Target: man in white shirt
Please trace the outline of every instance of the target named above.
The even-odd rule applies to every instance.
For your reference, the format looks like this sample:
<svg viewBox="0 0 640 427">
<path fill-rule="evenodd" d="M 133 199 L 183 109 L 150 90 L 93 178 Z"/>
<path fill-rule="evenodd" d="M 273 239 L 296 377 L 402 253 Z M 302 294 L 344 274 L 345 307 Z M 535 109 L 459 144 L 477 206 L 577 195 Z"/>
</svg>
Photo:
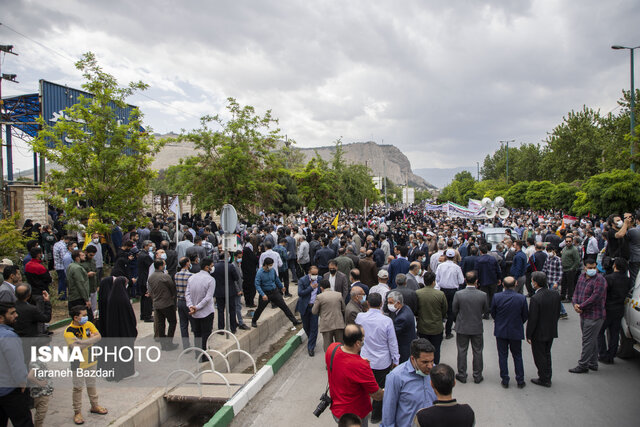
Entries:
<svg viewBox="0 0 640 427">
<path fill-rule="evenodd" d="M 446 261 L 438 266 L 436 272 L 436 282 L 439 286 L 440 290 L 444 292 L 447 299 L 448 308 L 447 309 L 447 319 L 445 327 L 445 335 L 446 339 L 454 338 L 451 332 L 454 319 L 452 311 L 454 296 L 460 285 L 464 283 L 464 276 L 461 267 L 455 263 L 453 261 L 456 255 L 455 251 L 452 249 L 448 249 L 445 253 Z"/>
<path fill-rule="evenodd" d="M 211 275 L 213 268 L 213 262 L 212 258 L 205 258 L 200 262 L 201 271 L 189 277 L 185 293 L 185 299 L 189 312 L 192 329 L 194 333 L 196 347 L 199 343 L 201 348 L 206 351 L 206 347 L 207 341 L 213 329 L 214 308 L 213 301 L 213 296 L 216 284 L 214 279 Z"/>
<path fill-rule="evenodd" d="M 389 278 L 387 270 L 380 270 L 378 273 L 378 284 L 372 287 L 369 291 L 369 296 L 373 293 L 377 293 L 381 295 L 383 303 L 386 300 L 386 296 L 390 289 L 388 285 L 388 280 Z"/>
<path fill-rule="evenodd" d="M 275 269 L 277 273 L 282 265 L 283 265 L 283 261 L 278 253 L 273 250 L 273 246 L 271 241 L 265 241 L 264 245 L 266 250 L 260 256 L 258 269 L 262 268 L 265 259 L 270 258 L 274 260 Z"/>
</svg>

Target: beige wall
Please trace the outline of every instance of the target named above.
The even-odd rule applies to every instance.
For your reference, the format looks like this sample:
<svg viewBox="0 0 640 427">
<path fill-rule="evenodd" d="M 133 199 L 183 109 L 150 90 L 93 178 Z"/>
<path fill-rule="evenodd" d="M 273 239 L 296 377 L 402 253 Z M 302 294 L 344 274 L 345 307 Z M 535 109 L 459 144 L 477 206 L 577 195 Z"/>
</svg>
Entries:
<svg viewBox="0 0 640 427">
<path fill-rule="evenodd" d="M 11 194 L 11 212 L 20 212 L 20 222 L 17 226 L 21 226 L 26 219 L 30 219 L 35 223 L 46 224 L 48 221 L 46 202 L 38 197 L 41 192 L 41 187 L 36 185 L 29 185 L 15 184 L 8 187 Z"/>
</svg>

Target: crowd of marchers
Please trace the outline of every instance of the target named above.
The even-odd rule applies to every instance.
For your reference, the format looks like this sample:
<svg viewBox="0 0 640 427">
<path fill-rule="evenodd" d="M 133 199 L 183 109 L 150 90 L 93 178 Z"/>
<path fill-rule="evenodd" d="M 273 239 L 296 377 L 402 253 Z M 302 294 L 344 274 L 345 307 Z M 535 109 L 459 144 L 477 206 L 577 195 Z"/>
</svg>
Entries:
<svg viewBox="0 0 640 427">
<path fill-rule="evenodd" d="M 313 357 L 320 335 L 328 368 L 332 416 L 339 422 L 380 422 L 384 425 L 427 425 L 434 420 L 458 420 L 456 425 L 473 425 L 473 410 L 451 398 L 454 383 L 467 383 L 467 351 L 471 344 L 473 382 L 483 382 L 483 322 L 493 318 L 502 387 L 509 388 L 508 354 L 513 356 L 517 388 L 526 386 L 522 358 L 522 340 L 527 339 L 538 371 L 531 383 L 550 388 L 552 372 L 551 350 L 559 319 L 580 315 L 582 351 L 574 373 L 596 371 L 599 363 L 613 363 L 616 354 L 624 299 L 640 268 L 640 229 L 636 215 L 629 213 L 602 218 L 585 217 L 570 222 L 555 212 L 512 211 L 507 219 L 454 218 L 416 206 L 403 209 L 371 208 L 366 214 L 345 212 L 304 212 L 289 215 L 261 213 L 256 221 L 241 221 L 236 230 L 239 248 L 228 256 L 230 292 L 225 295 L 222 232 L 210 215 L 181 215 L 178 230 L 171 215 L 150 215 L 145 227 L 126 227 L 115 223 L 109 236 L 85 233 L 87 222 L 64 224 L 64 216 L 53 210 L 47 224 L 24 223 L 23 232 L 28 238 L 27 255 L 18 265 L 3 259 L 3 282 L 0 288 L 0 329 L 5 357 L 12 362 L 11 372 L 0 373 L 0 406 L 3 416 L 18 425 L 43 425 L 52 386 L 28 376 L 37 367 L 24 358 L 25 350 L 9 345 L 6 337 L 41 338 L 46 345 L 51 314 L 50 293 L 67 302 L 72 322 L 63 332 L 68 345 L 86 347 L 107 336 L 135 340 L 138 321 L 151 322 L 165 352 L 180 346 L 172 341 L 178 326 L 183 349 L 193 345 L 206 349 L 217 311 L 217 329 L 224 328 L 227 297 L 231 332 L 257 326 L 264 309 L 279 308 L 294 326 L 301 322 L 307 335 L 307 353 Z M 82 390 L 87 388 L 92 416 L 108 413 L 99 403 L 95 382 L 75 377 L 71 400 L 76 424 L 82 424 Z M 456 338 L 457 370 L 440 362 L 441 341 Z M 297 283 L 299 321 L 288 305 L 290 283 Z M 132 363 L 118 366 L 115 381 L 138 375 Z M 507 228 L 499 241 L 487 241 L 484 231 L 497 227 Z M 139 321 L 133 311 L 132 298 L 140 298 Z M 95 369 L 95 364 L 86 363 L 81 369 Z"/>
</svg>

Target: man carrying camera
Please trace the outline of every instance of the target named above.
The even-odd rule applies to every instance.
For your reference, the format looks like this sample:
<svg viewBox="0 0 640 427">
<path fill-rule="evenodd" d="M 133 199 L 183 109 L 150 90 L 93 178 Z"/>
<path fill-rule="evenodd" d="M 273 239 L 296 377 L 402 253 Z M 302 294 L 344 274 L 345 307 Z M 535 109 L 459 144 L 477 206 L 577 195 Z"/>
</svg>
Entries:
<svg viewBox="0 0 640 427">
<path fill-rule="evenodd" d="M 384 390 L 378 386 L 368 361 L 362 358 L 359 354 L 364 344 L 364 330 L 360 325 L 350 324 L 344 329 L 344 344 L 334 343 L 329 346 L 325 355 L 328 374 L 329 389 L 332 402 L 331 411 L 336 423 L 344 413 L 352 413 L 362 418 L 362 427 L 367 427 L 369 415 L 372 410 L 371 399 L 382 401 Z"/>
</svg>

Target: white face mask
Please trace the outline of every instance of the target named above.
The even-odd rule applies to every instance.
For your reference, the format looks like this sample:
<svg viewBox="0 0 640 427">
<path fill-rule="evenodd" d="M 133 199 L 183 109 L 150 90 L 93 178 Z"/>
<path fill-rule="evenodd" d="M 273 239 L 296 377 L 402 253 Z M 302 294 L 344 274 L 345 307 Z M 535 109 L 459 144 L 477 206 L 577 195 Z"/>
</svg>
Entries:
<svg viewBox="0 0 640 427">
<path fill-rule="evenodd" d="M 91 241 L 95 244 L 99 243 L 99 239 L 97 238 L 96 238 Z"/>
<path fill-rule="evenodd" d="M 396 312 L 397 311 L 397 307 L 394 305 L 388 305 L 388 309 L 392 312 Z"/>
<path fill-rule="evenodd" d="M 317 275 L 310 275 L 311 282 L 312 281 L 316 281 L 318 277 Z"/>
</svg>

